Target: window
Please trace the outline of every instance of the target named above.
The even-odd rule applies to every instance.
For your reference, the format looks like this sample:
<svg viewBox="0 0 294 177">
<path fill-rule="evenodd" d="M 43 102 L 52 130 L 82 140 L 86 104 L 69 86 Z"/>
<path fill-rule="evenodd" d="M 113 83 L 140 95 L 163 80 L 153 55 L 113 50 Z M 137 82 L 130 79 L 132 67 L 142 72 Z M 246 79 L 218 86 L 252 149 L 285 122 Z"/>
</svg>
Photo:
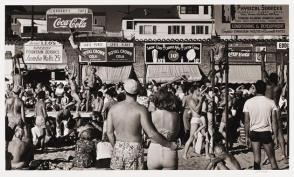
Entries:
<svg viewBox="0 0 294 177">
<path fill-rule="evenodd" d="M 208 34 L 209 32 L 209 26 L 205 26 L 205 34 Z"/>
<path fill-rule="evenodd" d="M 140 26 L 139 27 L 139 34 L 154 34 L 156 33 L 156 26 L 155 29 L 155 33 L 154 32 L 154 26 L 150 25 L 143 25 L 145 26 L 142 25 Z"/>
<path fill-rule="evenodd" d="M 23 33 L 31 33 L 31 26 L 24 26 L 23 29 Z M 38 27 L 34 26 L 33 31 L 35 33 L 37 33 L 37 28 Z"/>
<path fill-rule="evenodd" d="M 126 24 L 126 29 L 133 29 L 133 21 L 127 21 Z"/>
<path fill-rule="evenodd" d="M 173 25 L 175 26 L 168 26 L 168 34 L 185 34 L 185 26 Z"/>
<path fill-rule="evenodd" d="M 204 7 L 204 14 L 208 14 L 209 12 L 208 7 L 210 6 L 206 5 Z"/>
<path fill-rule="evenodd" d="M 196 34 L 204 34 L 203 27 L 204 26 L 196 26 Z"/>
<path fill-rule="evenodd" d="M 195 6 L 181 6 L 180 13 L 183 14 L 199 14 L 199 6 L 197 5 L 193 5 Z"/>
<path fill-rule="evenodd" d="M 185 26 L 181 26 L 181 34 L 185 34 Z"/>
<path fill-rule="evenodd" d="M 192 30 L 191 28 L 192 34 L 195 34 L 195 26 L 192 26 Z"/>
<path fill-rule="evenodd" d="M 209 32 L 209 26 L 204 26 L 198 25 L 196 26 L 192 26 L 191 29 L 191 33 L 194 34 L 208 34 Z"/>
<path fill-rule="evenodd" d="M 156 32 L 156 26 L 153 26 L 153 34 L 156 34 L 157 30 Z"/>
<path fill-rule="evenodd" d="M 97 18 L 94 19 L 94 24 L 97 24 Z"/>
</svg>

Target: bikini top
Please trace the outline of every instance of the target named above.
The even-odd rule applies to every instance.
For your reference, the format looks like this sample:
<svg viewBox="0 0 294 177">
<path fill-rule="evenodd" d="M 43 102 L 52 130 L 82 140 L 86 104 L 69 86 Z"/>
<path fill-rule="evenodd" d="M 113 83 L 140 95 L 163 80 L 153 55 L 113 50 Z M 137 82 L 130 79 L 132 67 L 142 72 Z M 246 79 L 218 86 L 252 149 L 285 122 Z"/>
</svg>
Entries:
<svg viewBox="0 0 294 177">
<path fill-rule="evenodd" d="M 171 141 L 169 142 L 173 141 L 177 140 L 177 136 L 176 132 L 173 132 L 169 130 L 162 128 L 157 130 L 159 131 L 158 132 L 162 135 L 169 141 Z"/>
</svg>

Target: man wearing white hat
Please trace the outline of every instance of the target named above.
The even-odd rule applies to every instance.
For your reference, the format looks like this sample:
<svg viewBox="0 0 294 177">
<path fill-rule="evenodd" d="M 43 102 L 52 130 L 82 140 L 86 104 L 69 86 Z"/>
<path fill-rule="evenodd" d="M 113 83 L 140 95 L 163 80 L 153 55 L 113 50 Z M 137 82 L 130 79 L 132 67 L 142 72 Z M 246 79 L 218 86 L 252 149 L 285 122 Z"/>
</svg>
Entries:
<svg viewBox="0 0 294 177">
<path fill-rule="evenodd" d="M 162 136 L 156 131 L 146 108 L 136 102 L 137 95 L 139 90 L 139 83 L 132 79 L 129 79 L 124 82 L 124 88 L 126 92 L 126 99 L 112 106 L 108 114 L 107 121 L 107 134 L 110 142 L 114 148 L 111 160 L 111 165 L 109 166 L 113 169 L 119 169 L 138 170 L 143 169 L 144 157 L 144 150 L 142 144 L 142 129 L 144 130 L 150 139 L 154 141 L 163 146 L 168 147 L 172 149 L 176 149 L 176 144 L 169 142 Z"/>
</svg>

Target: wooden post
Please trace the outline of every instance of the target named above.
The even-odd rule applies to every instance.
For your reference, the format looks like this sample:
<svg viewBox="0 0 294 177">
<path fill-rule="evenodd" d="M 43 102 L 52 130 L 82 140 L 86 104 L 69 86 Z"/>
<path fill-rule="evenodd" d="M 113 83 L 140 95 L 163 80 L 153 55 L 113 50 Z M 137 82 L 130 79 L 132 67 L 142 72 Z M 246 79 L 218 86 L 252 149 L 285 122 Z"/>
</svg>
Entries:
<svg viewBox="0 0 294 177">
<path fill-rule="evenodd" d="M 287 77 L 287 80 L 286 80 L 288 88 L 287 91 L 287 115 L 288 113 L 287 118 L 287 156 L 289 156 L 289 143 L 290 139 L 289 134 L 289 116 L 290 106 L 289 97 L 290 99 L 289 92 L 289 87 L 290 89 L 289 82 L 289 49 L 287 49 L 286 55 L 285 59 L 287 60 L 287 69 L 286 73 Z"/>
<path fill-rule="evenodd" d="M 226 124 L 225 128 L 226 136 L 225 142 L 226 144 L 226 151 L 228 152 L 229 147 L 228 146 L 228 111 L 229 113 L 228 100 L 229 102 L 228 97 L 229 92 L 228 83 L 229 68 L 228 59 L 228 42 L 226 42 L 225 45 L 225 50 L 224 54 L 225 60 L 225 67 L 224 65 L 225 69 L 225 104 L 226 116 L 225 114 Z"/>
<path fill-rule="evenodd" d="M 210 66 L 211 70 L 210 68 L 211 73 L 210 77 L 211 83 L 212 88 L 213 88 L 212 92 L 214 93 L 215 82 L 215 67 L 214 52 L 212 48 L 210 51 Z M 213 104 L 212 105 L 212 116 L 213 124 L 214 126 L 216 121 L 214 120 L 216 119 L 215 116 L 216 118 L 215 113 L 215 104 Z M 213 94 L 212 98 L 213 102 L 214 103 L 215 98 L 214 94 Z"/>
<path fill-rule="evenodd" d="M 261 76 L 262 80 L 265 80 L 265 76 L 266 78 L 265 73 L 265 61 L 264 61 L 266 53 L 264 52 L 266 51 L 261 51 Z"/>
</svg>

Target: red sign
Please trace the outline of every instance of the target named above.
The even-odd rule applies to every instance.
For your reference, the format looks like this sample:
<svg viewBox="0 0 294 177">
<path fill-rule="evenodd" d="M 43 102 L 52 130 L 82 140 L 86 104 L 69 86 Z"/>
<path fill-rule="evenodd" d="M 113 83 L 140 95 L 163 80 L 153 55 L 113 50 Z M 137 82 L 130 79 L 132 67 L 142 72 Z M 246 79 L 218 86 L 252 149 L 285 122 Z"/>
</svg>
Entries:
<svg viewBox="0 0 294 177">
<path fill-rule="evenodd" d="M 92 11 L 89 9 L 77 9 L 69 8 L 67 9 L 49 9 L 47 12 L 47 32 L 70 32 L 68 28 L 73 28 L 77 31 L 84 32 L 90 32 L 92 31 L 93 15 Z"/>
</svg>

